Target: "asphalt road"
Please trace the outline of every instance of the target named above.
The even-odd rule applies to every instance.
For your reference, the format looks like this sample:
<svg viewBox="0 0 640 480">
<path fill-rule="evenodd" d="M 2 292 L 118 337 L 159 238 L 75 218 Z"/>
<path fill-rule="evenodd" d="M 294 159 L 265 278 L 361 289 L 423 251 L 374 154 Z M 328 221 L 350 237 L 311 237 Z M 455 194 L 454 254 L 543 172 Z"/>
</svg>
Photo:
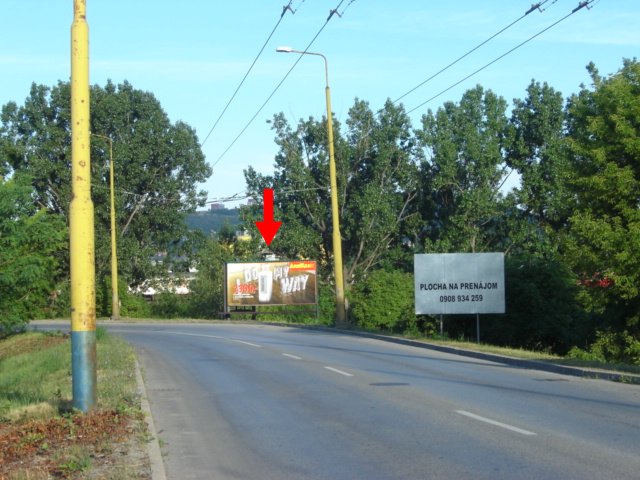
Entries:
<svg viewBox="0 0 640 480">
<path fill-rule="evenodd" d="M 154 419 L 163 445 L 167 475 L 169 479 L 364 479 L 640 479 L 640 387 L 553 374 L 333 332 L 257 325 L 203 324 L 117 325 L 107 327 L 135 345 L 143 370 Z"/>
</svg>

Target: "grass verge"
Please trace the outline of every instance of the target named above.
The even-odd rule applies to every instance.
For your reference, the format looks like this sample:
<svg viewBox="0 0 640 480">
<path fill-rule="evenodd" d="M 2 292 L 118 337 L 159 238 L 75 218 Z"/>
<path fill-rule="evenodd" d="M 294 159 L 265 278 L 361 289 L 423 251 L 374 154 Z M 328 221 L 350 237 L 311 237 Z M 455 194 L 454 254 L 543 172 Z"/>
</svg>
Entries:
<svg viewBox="0 0 640 480">
<path fill-rule="evenodd" d="M 96 333 L 97 345 L 97 391 L 98 405 L 87 415 L 71 410 L 71 349 L 69 336 L 61 333 L 27 332 L 0 341 L 0 479 L 92 478 L 115 479 L 142 479 L 151 478 L 145 444 L 148 440 L 136 384 L 134 351 L 124 341 L 109 335 L 99 327 Z"/>
</svg>

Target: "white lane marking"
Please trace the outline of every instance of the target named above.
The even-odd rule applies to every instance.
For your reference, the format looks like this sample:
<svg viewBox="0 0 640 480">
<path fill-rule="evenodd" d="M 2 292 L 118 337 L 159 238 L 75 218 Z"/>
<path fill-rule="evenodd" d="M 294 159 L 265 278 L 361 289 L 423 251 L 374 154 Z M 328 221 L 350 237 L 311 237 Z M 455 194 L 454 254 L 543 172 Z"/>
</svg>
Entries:
<svg viewBox="0 0 640 480">
<path fill-rule="evenodd" d="M 262 348 L 262 346 L 257 344 L 241 340 L 235 339 L 228 339 L 231 341 L 242 344 L 258 348 Z"/>
<path fill-rule="evenodd" d="M 344 376 L 351 377 L 353 376 L 353 374 L 328 366 L 323 367 L 328 370 L 339 374 Z"/>
<path fill-rule="evenodd" d="M 515 432 L 525 435 L 536 435 L 536 433 L 494 420 L 484 417 L 462 410 L 456 410 L 456 413 L 486 423 L 506 429 Z"/>
<path fill-rule="evenodd" d="M 171 331 L 155 331 L 151 333 L 162 333 L 179 335 L 188 336 L 202 337 L 219 339 L 228 340 L 228 338 L 220 336 L 215 335 L 197 334 L 181 332 Z"/>
<path fill-rule="evenodd" d="M 172 331 L 158 331 L 154 333 L 164 333 L 177 335 L 190 336 L 210 338 L 225 340 L 234 342 L 258 348 L 262 348 L 262 346 L 257 344 L 237 339 L 214 335 L 198 334 L 189 333 Z"/>
<path fill-rule="evenodd" d="M 302 358 L 298 356 L 286 353 L 282 353 L 283 356 L 293 359 L 297 360 L 301 360 Z"/>
</svg>

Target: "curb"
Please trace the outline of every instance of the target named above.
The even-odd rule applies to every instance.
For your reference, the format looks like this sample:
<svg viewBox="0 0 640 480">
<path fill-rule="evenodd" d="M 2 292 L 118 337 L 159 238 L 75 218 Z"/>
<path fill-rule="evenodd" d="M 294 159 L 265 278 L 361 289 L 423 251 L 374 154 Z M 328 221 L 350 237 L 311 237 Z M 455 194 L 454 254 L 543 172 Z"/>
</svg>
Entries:
<svg viewBox="0 0 640 480">
<path fill-rule="evenodd" d="M 147 449 L 150 461 L 151 471 L 151 476 L 153 480 L 166 480 L 166 475 L 159 443 L 159 438 L 155 428 L 151 411 L 140 367 L 137 358 L 135 362 L 137 384 L 141 400 L 141 409 L 143 411 L 148 430 L 152 438 L 147 444 Z"/>
<path fill-rule="evenodd" d="M 333 329 L 337 332 L 381 340 L 393 343 L 427 349 L 463 356 L 471 358 L 490 361 L 509 365 L 525 369 L 537 370 L 591 379 L 596 379 L 640 385 L 640 375 L 626 372 L 620 372 L 562 365 L 536 360 L 530 360 L 489 353 L 480 352 L 458 348 L 433 344 L 422 341 L 391 337 L 378 334 Z"/>
</svg>

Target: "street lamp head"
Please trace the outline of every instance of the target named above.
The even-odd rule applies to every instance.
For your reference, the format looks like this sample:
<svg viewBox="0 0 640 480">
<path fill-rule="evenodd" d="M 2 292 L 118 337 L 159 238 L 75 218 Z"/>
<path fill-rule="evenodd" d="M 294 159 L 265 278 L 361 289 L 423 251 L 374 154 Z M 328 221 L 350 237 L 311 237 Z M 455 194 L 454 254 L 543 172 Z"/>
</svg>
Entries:
<svg viewBox="0 0 640 480">
<path fill-rule="evenodd" d="M 276 50 L 278 52 L 285 53 L 289 53 L 293 52 L 293 48 L 288 46 L 279 46 L 281 47 L 277 47 Z"/>
</svg>

